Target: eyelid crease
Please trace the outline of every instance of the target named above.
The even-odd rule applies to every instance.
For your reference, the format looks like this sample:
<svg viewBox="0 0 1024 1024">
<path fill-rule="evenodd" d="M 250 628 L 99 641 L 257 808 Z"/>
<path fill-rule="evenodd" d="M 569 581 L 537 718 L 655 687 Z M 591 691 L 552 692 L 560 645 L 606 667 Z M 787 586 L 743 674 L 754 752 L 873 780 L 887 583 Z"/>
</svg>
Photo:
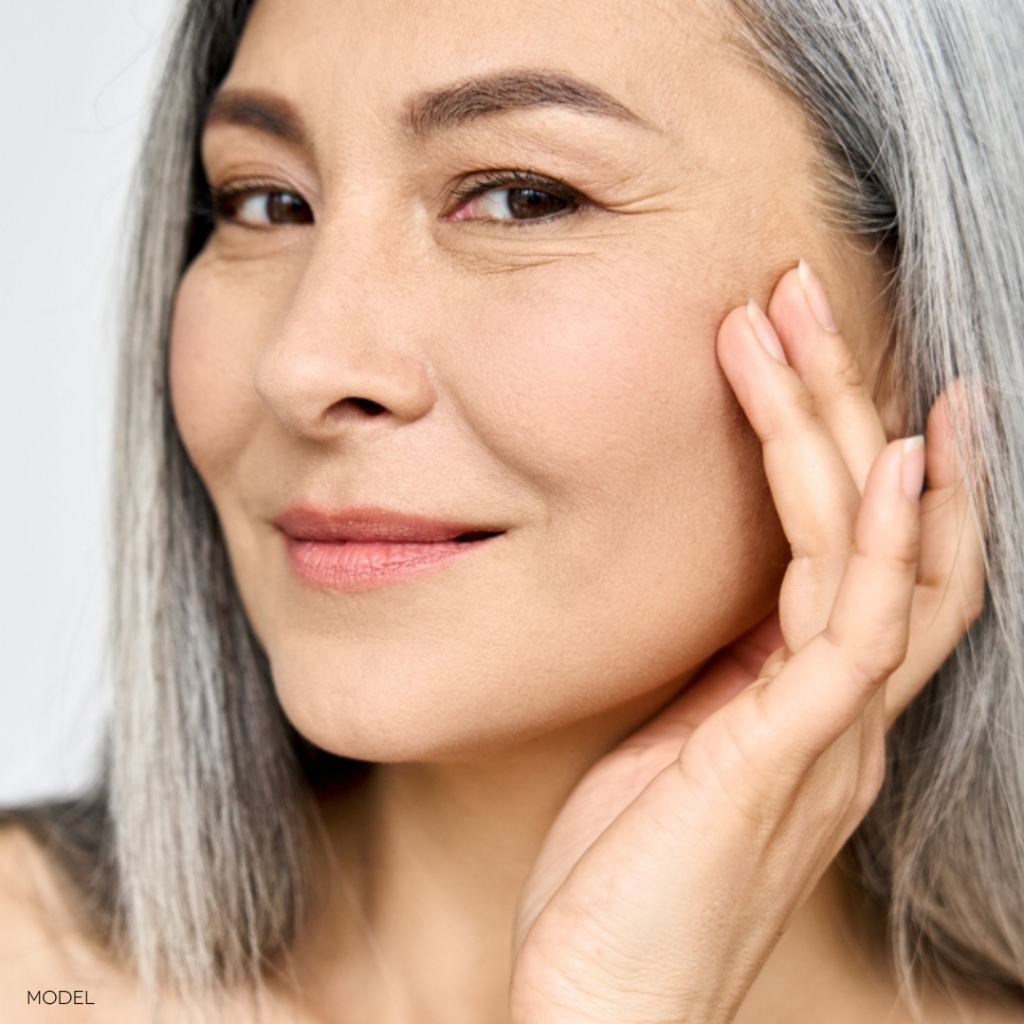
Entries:
<svg viewBox="0 0 1024 1024">
<path fill-rule="evenodd" d="M 518 185 L 524 188 L 532 188 L 557 194 L 569 199 L 584 196 L 579 190 L 556 178 L 530 171 L 517 170 L 485 172 L 488 176 L 469 185 L 465 180 L 453 191 L 453 195 L 462 198 L 498 188 Z"/>
</svg>

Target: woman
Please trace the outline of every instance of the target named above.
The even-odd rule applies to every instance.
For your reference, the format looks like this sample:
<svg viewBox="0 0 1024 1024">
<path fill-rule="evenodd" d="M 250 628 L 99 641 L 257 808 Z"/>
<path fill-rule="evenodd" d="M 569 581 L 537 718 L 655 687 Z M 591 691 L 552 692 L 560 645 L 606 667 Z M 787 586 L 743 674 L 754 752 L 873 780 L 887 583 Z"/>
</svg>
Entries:
<svg viewBox="0 0 1024 1024">
<path fill-rule="evenodd" d="M 207 0 L 188 5 L 153 123 L 123 368 L 117 625 L 118 707 L 104 783 L 92 800 L 20 813 L 5 845 L 5 919 L 21 950 L 3 960 L 12 1020 L 24 986 L 88 991 L 97 1020 L 190 1019 L 217 1007 L 231 1019 L 366 1021 L 1012 1021 L 1024 1016 L 1024 854 L 1020 834 L 1021 584 L 1013 543 L 1021 516 L 1018 324 L 1024 314 L 1019 51 L 1024 9 L 911 2 L 496 4 Z"/>
</svg>

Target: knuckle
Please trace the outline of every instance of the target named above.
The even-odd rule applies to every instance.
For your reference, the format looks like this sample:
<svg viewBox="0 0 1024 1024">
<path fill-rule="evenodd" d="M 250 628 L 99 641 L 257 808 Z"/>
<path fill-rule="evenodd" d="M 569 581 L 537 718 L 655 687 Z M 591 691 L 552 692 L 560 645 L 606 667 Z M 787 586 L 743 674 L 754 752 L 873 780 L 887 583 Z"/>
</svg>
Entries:
<svg viewBox="0 0 1024 1024">
<path fill-rule="evenodd" d="M 902 664 L 906 657 L 907 647 L 905 636 L 881 641 L 862 652 L 857 660 L 860 662 L 859 671 L 871 688 L 875 687 L 886 681 Z"/>
<path fill-rule="evenodd" d="M 843 339 L 839 338 L 834 350 L 835 353 L 831 370 L 834 386 L 840 390 L 859 392 L 863 390 L 864 384 L 864 376 L 855 357 Z"/>
<path fill-rule="evenodd" d="M 838 651 L 853 690 L 859 694 L 871 692 L 884 683 L 902 664 L 906 657 L 908 646 L 908 631 L 903 623 L 886 630 L 872 641 L 863 641 L 851 646 L 832 638 L 832 644 Z"/>
<path fill-rule="evenodd" d="M 852 557 L 867 562 L 877 561 L 885 567 L 887 572 L 895 569 L 898 577 L 902 578 L 911 573 L 916 575 L 921 556 L 921 543 L 919 534 L 915 532 L 894 530 L 889 533 L 873 537 L 865 537 L 860 524 L 855 532 Z"/>
<path fill-rule="evenodd" d="M 778 442 L 784 444 L 789 442 L 793 437 L 809 430 L 814 430 L 819 422 L 819 417 L 814 398 L 801 382 L 794 381 L 788 389 L 786 399 L 772 410 L 766 423 L 762 440 L 766 443 Z"/>
<path fill-rule="evenodd" d="M 790 398 L 791 409 L 799 421 L 804 425 L 818 421 L 818 410 L 812 394 L 805 387 L 793 388 Z"/>
<path fill-rule="evenodd" d="M 918 534 L 912 534 L 901 543 L 897 543 L 890 555 L 892 561 L 899 569 L 915 572 L 920 561 L 921 555 L 921 542 Z"/>
<path fill-rule="evenodd" d="M 769 842 L 787 790 L 786 772 L 769 777 L 765 770 L 763 742 L 759 742 L 757 734 L 765 731 L 748 715 L 742 723 L 730 721 L 730 716 L 712 716 L 684 746 L 675 764 L 695 804 L 716 808 L 719 814 L 727 810 L 744 822 L 755 844 Z"/>
</svg>

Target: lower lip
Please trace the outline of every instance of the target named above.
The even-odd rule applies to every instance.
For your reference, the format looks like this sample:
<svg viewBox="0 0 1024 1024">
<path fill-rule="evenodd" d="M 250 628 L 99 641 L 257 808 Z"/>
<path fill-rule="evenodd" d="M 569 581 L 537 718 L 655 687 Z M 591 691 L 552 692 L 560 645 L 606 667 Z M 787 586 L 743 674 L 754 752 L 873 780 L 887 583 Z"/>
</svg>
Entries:
<svg viewBox="0 0 1024 1024">
<path fill-rule="evenodd" d="M 486 543 L 490 538 L 463 542 L 449 541 L 425 543 L 381 541 L 327 542 L 286 537 L 288 560 L 293 571 L 304 581 L 315 586 L 338 590 L 365 590 L 416 577 L 444 567 L 461 555 Z"/>
</svg>

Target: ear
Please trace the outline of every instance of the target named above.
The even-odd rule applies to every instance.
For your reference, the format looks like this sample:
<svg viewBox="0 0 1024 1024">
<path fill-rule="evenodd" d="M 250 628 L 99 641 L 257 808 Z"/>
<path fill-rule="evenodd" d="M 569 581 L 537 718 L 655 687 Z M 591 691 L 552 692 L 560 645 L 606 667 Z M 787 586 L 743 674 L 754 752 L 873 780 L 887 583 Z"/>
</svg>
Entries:
<svg viewBox="0 0 1024 1024">
<path fill-rule="evenodd" d="M 874 401 L 887 438 L 891 440 L 908 435 L 910 411 L 904 382 L 895 355 L 898 347 L 894 329 L 890 327 L 884 344 L 880 349 L 874 360 L 875 365 L 869 370 L 868 378 L 871 382 Z"/>
<path fill-rule="evenodd" d="M 896 247 L 891 243 L 868 243 L 862 238 L 847 238 L 841 252 L 852 305 L 849 325 L 840 320 L 840 325 L 853 349 L 865 381 L 872 394 L 886 436 L 890 440 L 906 436 L 911 428 L 906 383 L 896 356 L 900 348 L 893 301 L 897 259 Z"/>
</svg>

